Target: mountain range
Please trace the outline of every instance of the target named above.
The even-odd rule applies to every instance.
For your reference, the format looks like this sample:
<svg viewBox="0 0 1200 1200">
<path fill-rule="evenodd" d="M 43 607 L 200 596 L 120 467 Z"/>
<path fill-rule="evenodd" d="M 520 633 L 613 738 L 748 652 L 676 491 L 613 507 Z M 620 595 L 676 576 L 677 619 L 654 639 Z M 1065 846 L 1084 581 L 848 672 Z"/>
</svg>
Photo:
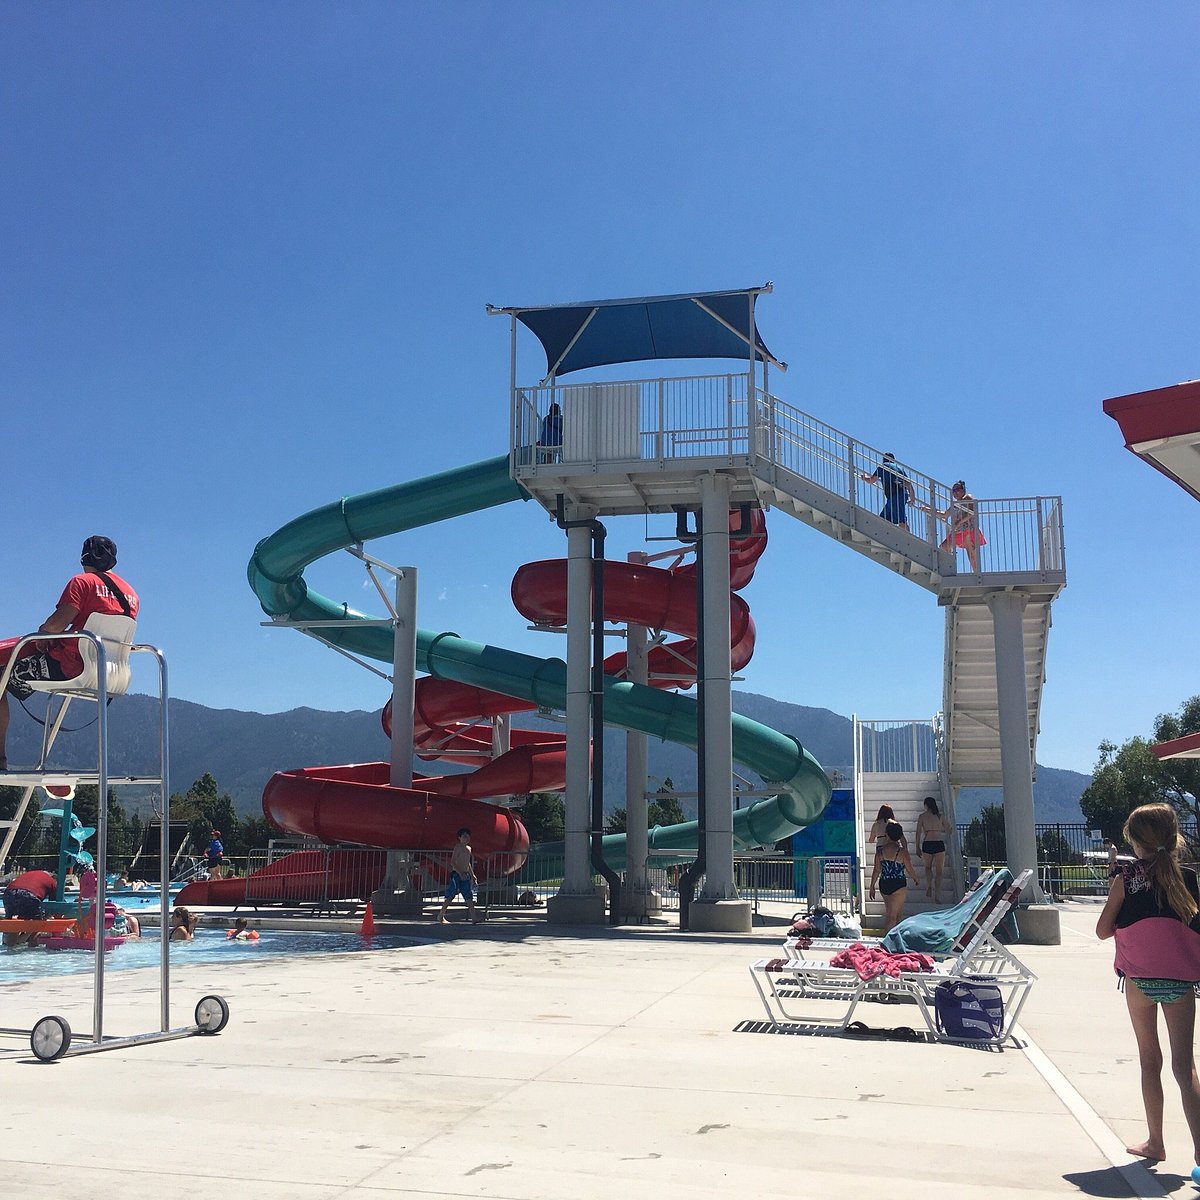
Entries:
<svg viewBox="0 0 1200 1200">
<path fill-rule="evenodd" d="M 233 798 L 238 815 L 259 815 L 262 789 L 273 771 L 314 765 L 374 761 L 388 757 L 388 747 L 377 711 L 327 711 L 305 708 L 269 714 L 209 707 L 174 698 L 169 702 L 171 791 L 182 792 L 208 771 Z M 733 705 L 736 712 L 798 739 L 834 778 L 850 781 L 853 776 L 853 725 L 850 719 L 826 709 L 801 706 L 750 693 L 734 691 Z M 110 772 L 117 775 L 157 773 L 158 701 L 148 696 L 132 694 L 115 700 L 109 710 Z M 1091 780 L 1087 774 L 1039 765 L 1033 791 L 1038 822 L 1083 823 L 1077 800 Z M 651 739 L 648 752 L 651 787 L 669 778 L 677 794 L 696 791 L 696 754 L 687 747 Z M 78 704 L 79 722 L 60 736 L 52 762 L 63 765 L 95 761 L 94 708 Z M 625 805 L 625 736 L 620 730 L 608 730 L 605 737 L 604 774 L 606 809 Z M 9 738 L 9 760 L 14 764 L 37 761 L 42 728 L 15 707 Z M 985 803 L 999 801 L 998 788 L 962 790 L 956 815 L 959 822 L 969 821 Z M 513 721 L 518 725 L 563 729 L 531 714 Z M 148 808 L 149 796 L 130 793 L 122 797 L 129 808 Z M 437 765 L 414 761 L 414 770 L 423 773 L 443 773 Z M 685 812 L 694 811 L 694 801 L 680 798 Z M 463 769 L 450 765 L 446 773 Z"/>
</svg>

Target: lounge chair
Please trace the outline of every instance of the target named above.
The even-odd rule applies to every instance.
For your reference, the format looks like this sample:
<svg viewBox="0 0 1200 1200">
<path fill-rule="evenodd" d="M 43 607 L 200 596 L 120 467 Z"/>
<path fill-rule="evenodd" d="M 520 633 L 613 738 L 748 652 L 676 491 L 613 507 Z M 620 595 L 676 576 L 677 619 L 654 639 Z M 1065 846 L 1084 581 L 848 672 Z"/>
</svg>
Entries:
<svg viewBox="0 0 1200 1200">
<path fill-rule="evenodd" d="M 751 977 L 772 1025 L 790 1023 L 845 1032 L 859 1003 L 865 1000 L 889 1000 L 905 997 L 914 1000 L 933 1040 L 959 1040 L 939 1032 L 932 1012 L 936 986 L 949 980 L 985 981 L 1000 988 L 1005 1010 L 1003 1026 L 995 1038 L 981 1039 L 998 1045 L 1011 1035 L 1035 977 L 993 934 L 1033 875 L 1027 869 L 990 910 L 960 954 L 935 964 L 933 971 L 902 971 L 897 975 L 880 974 L 865 980 L 855 970 L 812 959 L 760 959 L 750 965 Z M 811 1010 L 810 1002 L 834 1002 L 846 1006 L 840 1016 Z"/>
</svg>

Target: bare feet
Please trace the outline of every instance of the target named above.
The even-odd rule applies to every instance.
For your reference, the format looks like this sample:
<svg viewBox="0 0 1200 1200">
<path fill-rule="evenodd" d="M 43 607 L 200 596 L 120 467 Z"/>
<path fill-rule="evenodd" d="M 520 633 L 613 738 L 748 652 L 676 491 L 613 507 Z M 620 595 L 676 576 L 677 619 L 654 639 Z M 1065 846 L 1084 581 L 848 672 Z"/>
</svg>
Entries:
<svg viewBox="0 0 1200 1200">
<path fill-rule="evenodd" d="M 1136 1157 L 1158 1162 L 1165 1161 L 1165 1147 L 1160 1143 L 1155 1143 L 1148 1140 L 1138 1145 L 1126 1147 L 1127 1152 Z"/>
<path fill-rule="evenodd" d="M 447 922 L 447 917 L 443 914 L 439 914 L 437 918 L 437 923 L 443 924 Z"/>
</svg>

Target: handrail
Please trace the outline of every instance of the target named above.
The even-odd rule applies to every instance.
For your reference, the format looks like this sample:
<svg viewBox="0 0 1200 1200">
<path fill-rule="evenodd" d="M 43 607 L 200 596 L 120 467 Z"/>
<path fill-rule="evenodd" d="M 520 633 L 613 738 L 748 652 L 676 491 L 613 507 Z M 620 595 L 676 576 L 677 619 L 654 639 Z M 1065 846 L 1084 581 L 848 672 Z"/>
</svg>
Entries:
<svg viewBox="0 0 1200 1200">
<path fill-rule="evenodd" d="M 747 373 L 518 386 L 512 392 L 510 471 L 523 484 L 552 471 L 555 482 L 576 472 L 602 474 L 607 464 L 654 463 L 664 470 L 697 466 L 696 459 L 713 458 L 747 469 L 775 488 L 799 496 L 797 480 L 804 481 L 807 496 L 818 487 L 831 505 L 848 504 L 865 515 L 854 523 L 869 533 L 883 499 L 878 488 L 863 483 L 884 465 L 884 452 L 758 387 Z M 909 480 L 915 497 L 907 505 L 907 532 L 926 546 L 922 561 L 938 564 L 938 574 L 967 574 L 1064 573 L 1061 497 L 975 498 L 973 518 L 968 507 L 956 507 L 949 485 L 899 459 L 889 460 Z M 552 403 L 558 403 L 562 416 L 554 443 L 542 443 L 543 419 Z"/>
</svg>

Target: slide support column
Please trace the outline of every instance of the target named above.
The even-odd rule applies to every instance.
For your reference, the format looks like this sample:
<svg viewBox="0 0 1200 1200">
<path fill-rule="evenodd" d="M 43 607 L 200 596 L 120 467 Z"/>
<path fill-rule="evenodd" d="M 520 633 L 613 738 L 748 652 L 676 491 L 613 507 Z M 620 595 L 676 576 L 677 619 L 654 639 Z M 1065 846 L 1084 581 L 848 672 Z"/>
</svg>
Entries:
<svg viewBox="0 0 1200 1200">
<path fill-rule="evenodd" d="M 412 788 L 413 723 L 417 653 L 417 569 L 409 566 L 396 569 L 393 646 L 390 765 L 389 780 L 392 787 Z M 411 854 L 402 850 L 388 850 L 385 875 L 380 887 L 371 897 L 374 910 L 380 913 L 420 912 L 421 894 L 410 889 Z"/>
<path fill-rule="evenodd" d="M 729 510 L 730 477 L 714 473 L 700 480 L 703 589 L 702 635 L 703 643 L 704 735 L 704 788 L 706 819 L 705 846 L 705 878 L 701 894 L 693 901 L 689 911 L 689 928 L 697 931 L 750 932 L 752 915 L 750 903 L 738 899 L 733 870 L 731 647 L 730 643 Z"/>
<path fill-rule="evenodd" d="M 568 557 L 567 585 L 566 782 L 564 848 L 564 876 L 559 892 L 548 900 L 547 915 L 550 921 L 575 924 L 604 923 L 604 896 L 593 886 L 590 859 L 589 830 L 590 823 L 591 605 L 592 572 L 590 531 L 584 524 L 567 528 Z M 585 521 L 596 515 L 592 509 L 570 512 L 570 519 Z"/>
<path fill-rule="evenodd" d="M 652 913 L 661 912 L 661 900 L 651 887 L 647 866 L 648 852 L 648 806 L 646 797 L 648 764 L 647 736 L 643 733 L 628 730 L 626 737 L 626 870 L 623 894 L 623 916 L 632 919 L 641 919 Z M 626 642 L 628 679 L 635 684 L 646 685 L 648 681 L 647 645 L 648 635 L 645 626 L 628 624 Z M 645 562 L 646 556 L 639 552 L 632 552 L 627 556 L 630 563 Z"/>
<path fill-rule="evenodd" d="M 1030 731 L 1025 669 L 1023 617 L 1028 597 L 1014 592 L 992 592 L 986 597 L 993 621 L 1004 816 L 1008 865 L 1014 876 L 1028 868 L 1035 873 L 1026 893 L 1033 905 L 1023 912 L 1021 921 L 1023 940 L 1056 945 L 1060 940 L 1058 913 L 1053 907 L 1040 904 L 1042 896 L 1038 883 L 1038 863 L 1032 783 L 1033 765 L 1030 749 Z"/>
</svg>

